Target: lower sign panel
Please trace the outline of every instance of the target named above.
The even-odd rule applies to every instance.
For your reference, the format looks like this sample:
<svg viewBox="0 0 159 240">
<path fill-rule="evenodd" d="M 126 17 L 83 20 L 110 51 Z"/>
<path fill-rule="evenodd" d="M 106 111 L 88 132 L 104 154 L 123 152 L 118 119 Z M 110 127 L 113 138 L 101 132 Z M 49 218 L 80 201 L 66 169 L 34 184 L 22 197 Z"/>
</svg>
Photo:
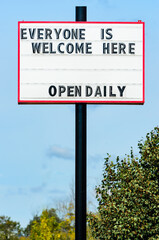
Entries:
<svg viewBox="0 0 159 240">
<path fill-rule="evenodd" d="M 144 104 L 144 24 L 140 22 L 138 23 L 59 23 L 43 23 L 19 22 L 18 49 L 18 103 L 75 103 L 79 102 L 92 103 L 117 103 Z M 127 31 L 129 34 L 127 37 Z"/>
</svg>

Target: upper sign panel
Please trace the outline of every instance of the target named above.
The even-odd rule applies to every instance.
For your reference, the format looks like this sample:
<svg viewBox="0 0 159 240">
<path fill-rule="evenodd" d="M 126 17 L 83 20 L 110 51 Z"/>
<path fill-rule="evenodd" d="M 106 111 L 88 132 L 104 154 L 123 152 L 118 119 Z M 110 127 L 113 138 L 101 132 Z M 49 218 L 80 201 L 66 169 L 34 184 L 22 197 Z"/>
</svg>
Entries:
<svg viewBox="0 0 159 240">
<path fill-rule="evenodd" d="M 80 102 L 91 103 L 117 103 L 144 104 L 144 22 L 139 22 L 131 23 L 125 22 L 109 22 L 56 22 L 18 22 L 18 103 L 76 103 Z"/>
</svg>

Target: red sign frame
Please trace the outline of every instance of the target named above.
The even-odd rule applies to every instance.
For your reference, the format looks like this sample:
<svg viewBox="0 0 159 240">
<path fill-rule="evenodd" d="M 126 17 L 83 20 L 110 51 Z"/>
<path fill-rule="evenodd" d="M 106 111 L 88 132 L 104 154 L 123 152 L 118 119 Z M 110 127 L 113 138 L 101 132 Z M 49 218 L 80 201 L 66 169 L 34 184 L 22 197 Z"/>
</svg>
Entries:
<svg viewBox="0 0 159 240">
<path fill-rule="evenodd" d="M 96 104 L 144 104 L 145 100 L 145 22 L 140 21 L 136 22 L 74 22 L 70 21 L 66 22 L 56 21 L 19 21 L 18 24 L 18 104 L 73 104 L 77 103 Z M 84 101 L 76 100 L 72 101 L 66 100 L 68 101 L 60 100 L 21 100 L 20 97 L 20 26 L 21 22 L 22 24 L 29 23 L 35 23 L 33 24 L 43 23 L 47 24 L 48 23 L 57 23 L 65 24 L 69 23 L 74 24 L 116 24 L 142 24 L 143 26 L 143 99 L 140 101 L 96 101 L 92 100 Z"/>
</svg>

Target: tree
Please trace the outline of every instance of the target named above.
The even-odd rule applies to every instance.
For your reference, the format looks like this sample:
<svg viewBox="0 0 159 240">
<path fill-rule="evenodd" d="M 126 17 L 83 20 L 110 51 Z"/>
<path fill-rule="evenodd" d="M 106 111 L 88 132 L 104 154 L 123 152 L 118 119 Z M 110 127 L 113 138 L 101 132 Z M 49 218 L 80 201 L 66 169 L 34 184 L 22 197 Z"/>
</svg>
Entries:
<svg viewBox="0 0 159 240">
<path fill-rule="evenodd" d="M 61 220 L 58 218 L 54 211 L 46 210 L 43 211 L 40 217 L 37 218 L 37 220 L 34 220 L 31 225 L 31 229 L 30 238 L 32 240 L 73 240 L 75 239 L 74 234 L 74 223 L 73 225 L 74 219 L 74 213 L 72 213 L 73 207 L 71 204 L 67 210 L 67 214 L 65 215 L 65 219 Z"/>
<path fill-rule="evenodd" d="M 24 231 L 24 235 L 27 237 L 30 236 L 32 227 L 33 226 L 35 222 L 40 223 L 41 214 L 40 216 L 36 214 L 33 218 L 34 219 L 30 220 L 29 224 L 27 226 Z M 57 222 L 58 223 L 62 222 L 61 221 L 61 220 L 56 213 L 56 210 L 53 208 L 45 210 L 47 211 L 47 216 L 48 218 L 55 217 L 55 219 Z"/>
<path fill-rule="evenodd" d="M 154 130 L 147 134 L 145 142 L 144 140 L 140 141 L 138 145 L 140 150 L 141 157 L 140 162 L 147 175 L 150 171 L 151 173 L 151 179 L 158 182 L 158 188 L 159 186 L 159 129 L 157 126 Z"/>
<path fill-rule="evenodd" d="M 58 224 L 55 217 L 53 216 L 51 217 L 50 218 L 47 210 L 44 210 L 42 213 L 41 218 L 40 216 L 40 221 L 34 221 L 32 226 L 31 231 L 30 239 L 33 240 L 48 240 L 57 239 L 54 237 L 53 239 L 53 237 L 58 229 Z"/>
<path fill-rule="evenodd" d="M 64 219 L 60 224 L 60 237 L 59 239 L 63 240 L 67 239 L 65 240 L 74 240 L 75 238 L 75 218 L 74 205 L 72 202 L 72 201 L 67 204 L 63 205 L 63 209 L 65 210 L 65 214 Z"/>
<path fill-rule="evenodd" d="M 151 133 L 147 134 L 145 141 L 140 141 L 138 145 L 140 152 L 140 159 L 134 158 L 133 152 L 131 149 L 131 155 L 120 161 L 118 156 L 115 163 L 111 162 L 109 154 L 105 160 L 103 178 L 100 186 L 96 188 L 96 196 L 99 204 L 98 209 L 98 217 L 91 212 L 88 216 L 88 220 L 92 233 L 95 238 L 100 240 L 107 239 L 124 239 L 129 240 L 134 239 L 138 240 L 159 239 L 159 189 L 158 185 L 159 167 L 159 128 L 155 128 Z"/>
<path fill-rule="evenodd" d="M 22 230 L 21 231 L 20 224 L 18 222 L 14 221 L 12 221 L 10 217 L 4 216 L 0 216 L 0 239 L 3 240 L 18 240 Z"/>
<path fill-rule="evenodd" d="M 30 240 L 30 238 L 28 237 L 22 236 L 18 239 L 21 240 Z"/>
</svg>

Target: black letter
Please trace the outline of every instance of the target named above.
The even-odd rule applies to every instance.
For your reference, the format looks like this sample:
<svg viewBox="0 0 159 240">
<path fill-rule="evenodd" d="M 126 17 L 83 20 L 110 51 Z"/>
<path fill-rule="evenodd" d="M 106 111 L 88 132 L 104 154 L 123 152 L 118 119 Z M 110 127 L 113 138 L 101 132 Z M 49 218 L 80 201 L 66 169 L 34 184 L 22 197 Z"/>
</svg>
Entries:
<svg viewBox="0 0 159 240">
<path fill-rule="evenodd" d="M 26 27 L 25 29 L 21 29 L 21 39 L 27 39 L 27 36 L 23 36 L 27 34 L 26 29 L 27 31 Z"/>
<path fill-rule="evenodd" d="M 49 36 L 49 39 L 52 39 L 51 34 L 52 34 L 52 30 L 50 29 L 45 29 L 45 39 L 48 39 Z"/>
<path fill-rule="evenodd" d="M 50 53 L 54 53 L 53 54 L 57 52 L 53 49 L 53 43 L 51 41 L 50 46 Z"/>
<path fill-rule="evenodd" d="M 92 50 L 91 52 L 92 48 L 92 43 L 86 43 L 86 54 L 92 54 Z M 89 52 L 89 50 L 90 50 L 90 51 Z"/>
<path fill-rule="evenodd" d="M 104 95 L 106 98 L 106 86 L 104 86 Z"/>
<path fill-rule="evenodd" d="M 106 29 L 106 34 L 110 37 L 107 37 L 105 38 L 109 40 L 112 39 L 113 36 L 112 33 L 109 32 L 113 30 L 110 28 L 108 29 Z"/>
<path fill-rule="evenodd" d="M 129 43 L 129 54 L 135 54 L 135 52 L 133 52 L 135 49 L 136 48 L 132 46 L 135 46 L 135 43 Z"/>
<path fill-rule="evenodd" d="M 71 39 L 78 39 L 78 29 L 71 29 L 72 34 Z"/>
<path fill-rule="evenodd" d="M 37 30 L 38 32 L 38 39 L 43 39 L 43 32 L 41 32 L 45 30 L 42 28 Z"/>
<path fill-rule="evenodd" d="M 108 55 L 110 52 L 110 47 L 109 49 L 110 45 L 109 43 L 103 43 L 103 54 L 107 53 Z M 106 45 L 107 45 L 107 46 L 106 47 Z M 107 51 L 107 52 L 106 53 L 106 51 Z"/>
<path fill-rule="evenodd" d="M 104 39 L 104 29 L 101 29 L 101 39 Z"/>
<path fill-rule="evenodd" d="M 126 49 L 126 45 L 123 43 L 119 43 L 119 53 L 120 55 L 123 51 L 123 54 L 126 54 L 125 47 Z"/>
<path fill-rule="evenodd" d="M 75 96 L 78 96 L 76 95 L 81 96 L 81 86 L 77 87 L 76 85 L 75 88 Z"/>
<path fill-rule="evenodd" d="M 50 43 L 43 43 L 43 53 L 46 54 L 44 53 L 49 53 L 48 48 L 48 44 Z"/>
<path fill-rule="evenodd" d="M 79 52 L 84 53 L 84 43 L 81 43 L 79 46 L 79 43 L 75 43 L 75 47 L 76 53 L 81 53 Z"/>
<path fill-rule="evenodd" d="M 54 96 L 56 95 L 57 91 L 56 87 L 52 85 L 52 86 L 49 87 L 49 95 L 53 97 Z"/>
<path fill-rule="evenodd" d="M 87 97 L 91 96 L 93 91 L 91 87 L 90 86 L 86 86 L 86 97 Z"/>
<path fill-rule="evenodd" d="M 63 35 L 64 39 L 69 39 L 70 37 L 70 30 L 69 29 L 65 29 L 63 32 Z"/>
<path fill-rule="evenodd" d="M 64 93 L 66 90 L 65 86 L 59 86 L 59 96 L 63 95 L 61 94 Z"/>
<path fill-rule="evenodd" d="M 54 30 L 56 34 L 56 39 L 59 39 L 59 36 L 62 29 L 58 29 L 60 30 L 58 32 L 57 29 L 54 29 Z"/>
<path fill-rule="evenodd" d="M 98 85 L 95 93 L 95 98 L 98 94 L 101 98 L 102 97 L 101 90 L 99 86 Z"/>
<path fill-rule="evenodd" d="M 119 86 L 117 86 L 119 90 L 120 93 L 120 97 L 123 97 L 123 93 L 126 87 L 127 86 L 123 86 L 122 88 Z"/>
<path fill-rule="evenodd" d="M 74 95 L 74 86 L 67 86 L 68 97 L 73 97 Z"/>
<path fill-rule="evenodd" d="M 65 52 L 61 50 L 61 45 L 64 45 L 64 43 L 59 43 L 58 47 L 58 51 L 59 53 L 63 53 Z"/>
<path fill-rule="evenodd" d="M 33 53 L 40 53 L 41 47 L 41 43 L 32 43 L 32 49 Z"/>
<path fill-rule="evenodd" d="M 112 93 L 113 87 L 111 86 L 108 88 L 110 89 L 109 96 L 112 97 L 117 97 L 115 96 L 117 95 Z"/>
<path fill-rule="evenodd" d="M 82 32 L 86 30 L 84 29 L 79 29 L 79 39 L 85 39 L 85 32 Z"/>
<path fill-rule="evenodd" d="M 35 30 L 35 28 L 31 29 L 29 27 L 29 32 L 31 40 L 32 39 L 34 39 L 35 33 L 36 28 Z"/>
<path fill-rule="evenodd" d="M 74 49 L 74 45 L 70 43 L 71 44 L 67 44 L 66 46 L 67 52 L 68 53 L 70 54 L 73 53 Z"/>
<path fill-rule="evenodd" d="M 117 43 L 112 43 L 112 54 L 117 54 L 117 51 L 114 50 L 117 50 L 117 46 L 116 48 Z"/>
</svg>

